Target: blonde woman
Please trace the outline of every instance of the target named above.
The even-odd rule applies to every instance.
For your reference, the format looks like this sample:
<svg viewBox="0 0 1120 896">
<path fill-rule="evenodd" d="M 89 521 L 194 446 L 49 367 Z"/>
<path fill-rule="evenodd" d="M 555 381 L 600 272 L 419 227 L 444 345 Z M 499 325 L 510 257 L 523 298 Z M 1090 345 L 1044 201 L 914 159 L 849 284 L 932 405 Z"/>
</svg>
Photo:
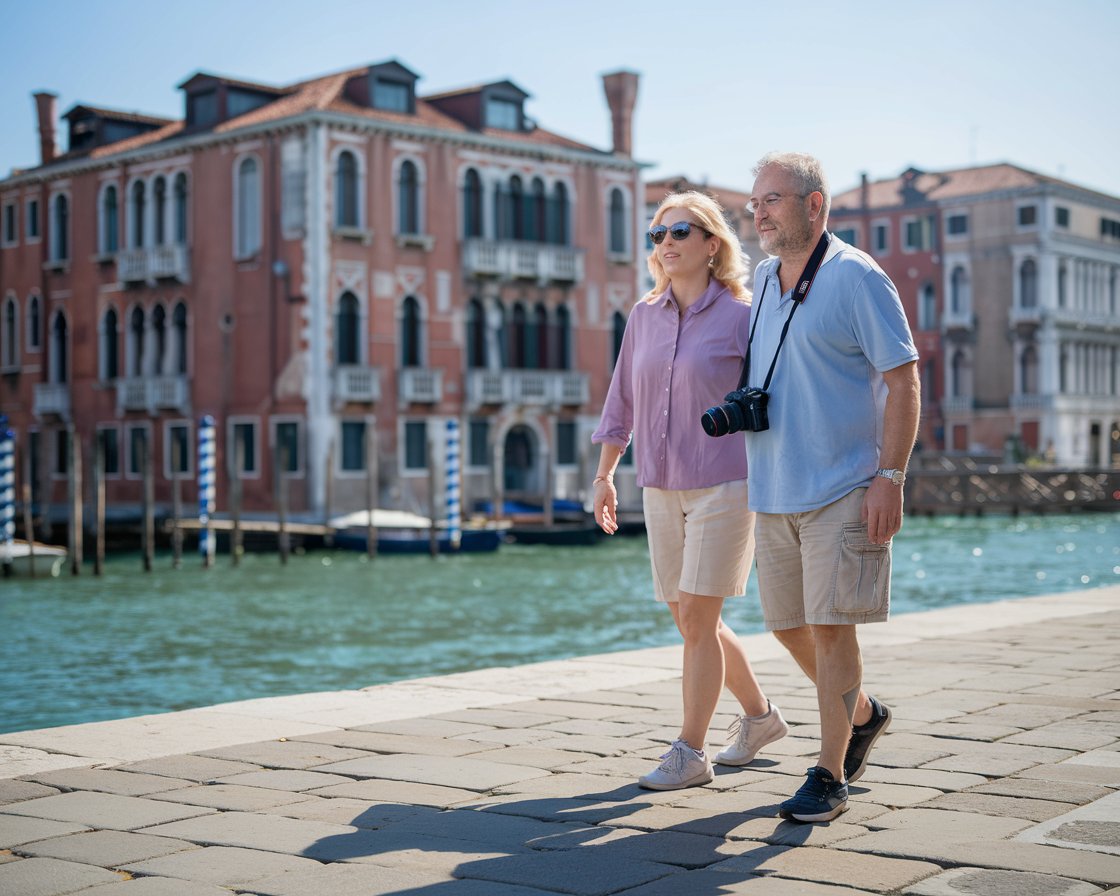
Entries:
<svg viewBox="0 0 1120 896">
<path fill-rule="evenodd" d="M 593 486 L 596 523 L 609 535 L 617 531 L 617 495 L 613 479 L 619 459 L 633 436 L 637 483 L 641 487 L 656 599 L 667 604 L 684 639 L 682 728 L 658 767 L 638 780 L 642 788 L 668 790 L 707 784 L 714 776 L 706 750 L 708 730 L 725 683 L 743 709 L 732 725 L 732 742 L 715 757 L 720 764 L 741 765 L 750 762 L 761 747 L 786 735 L 788 726 L 760 689 L 740 641 L 721 618 L 724 599 L 744 592 L 754 553 L 753 515 L 747 511 L 747 467 L 742 438 L 708 438 L 699 417 L 737 385 L 748 340 L 749 295 L 742 282 L 748 273 L 738 242 L 716 201 L 692 190 L 667 196 L 658 208 L 649 230 L 654 249 L 647 262 L 656 284 L 630 313 L 600 424 L 592 438 L 602 449 Z"/>
</svg>

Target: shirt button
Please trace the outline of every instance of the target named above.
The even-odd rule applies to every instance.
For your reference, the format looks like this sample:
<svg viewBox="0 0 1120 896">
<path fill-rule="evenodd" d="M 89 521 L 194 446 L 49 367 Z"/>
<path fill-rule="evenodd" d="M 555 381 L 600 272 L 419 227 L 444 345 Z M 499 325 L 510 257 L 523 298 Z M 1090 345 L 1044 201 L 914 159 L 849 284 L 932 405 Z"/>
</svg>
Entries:
<svg viewBox="0 0 1120 896">
<path fill-rule="evenodd" d="M 667 416 L 667 410 L 663 412 L 664 417 L 665 416 Z"/>
<path fill-rule="evenodd" d="M 665 439 L 666 437 L 666 433 L 663 433 L 662 435 L 662 439 Z"/>
</svg>

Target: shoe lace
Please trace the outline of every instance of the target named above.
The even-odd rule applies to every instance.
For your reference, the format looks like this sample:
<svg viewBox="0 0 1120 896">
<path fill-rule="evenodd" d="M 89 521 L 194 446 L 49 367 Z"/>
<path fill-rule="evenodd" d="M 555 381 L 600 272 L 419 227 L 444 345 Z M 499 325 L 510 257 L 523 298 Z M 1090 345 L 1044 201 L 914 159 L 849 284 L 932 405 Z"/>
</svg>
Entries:
<svg viewBox="0 0 1120 896">
<path fill-rule="evenodd" d="M 737 715 L 728 728 L 728 738 L 739 745 L 744 745 L 748 739 L 751 724 L 751 720 L 745 716 Z"/>
<path fill-rule="evenodd" d="M 685 745 L 678 741 L 673 743 L 668 752 L 659 757 L 662 761 L 659 768 L 668 773 L 679 773 L 684 767 L 686 762 Z"/>
</svg>

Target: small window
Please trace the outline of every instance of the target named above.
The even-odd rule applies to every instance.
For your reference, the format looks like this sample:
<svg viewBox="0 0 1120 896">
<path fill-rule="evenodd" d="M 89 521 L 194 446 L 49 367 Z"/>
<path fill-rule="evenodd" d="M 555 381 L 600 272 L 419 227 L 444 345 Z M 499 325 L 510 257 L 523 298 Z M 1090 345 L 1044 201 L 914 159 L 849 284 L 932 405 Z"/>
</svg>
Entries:
<svg viewBox="0 0 1120 896">
<path fill-rule="evenodd" d="M 51 261 L 65 261 L 69 259 L 70 252 L 69 245 L 69 204 L 67 196 L 60 194 L 55 196 L 52 202 L 52 228 L 50 245 Z"/>
<path fill-rule="evenodd" d="M 405 421 L 404 428 L 405 441 L 404 464 L 405 470 L 426 470 L 428 465 L 427 434 L 427 422 L 422 420 Z"/>
<path fill-rule="evenodd" d="M 260 167 L 256 159 L 249 157 L 243 159 L 238 166 L 236 178 L 236 258 L 243 259 L 251 257 L 261 249 L 261 210 Z"/>
<path fill-rule="evenodd" d="M 257 444 L 257 424 L 253 422 L 234 423 L 232 428 L 233 438 L 231 464 L 236 470 L 238 459 L 240 459 L 240 466 L 239 473 L 243 476 L 249 475 L 254 476 L 258 473 Z"/>
<path fill-rule="evenodd" d="M 217 95 L 215 90 L 189 96 L 188 100 L 187 119 L 187 125 L 203 127 L 217 122 L 218 114 Z"/>
<path fill-rule="evenodd" d="M 360 223 L 359 208 L 359 175 L 357 157 L 351 151 L 343 151 L 338 155 L 335 182 L 336 226 L 342 228 L 358 228 Z"/>
<path fill-rule="evenodd" d="M 844 228 L 833 231 L 834 235 L 840 240 L 850 245 L 858 248 L 857 231 L 853 228 Z"/>
<path fill-rule="evenodd" d="M 1063 206 L 1055 206 L 1055 226 L 1064 229 L 1068 229 L 1070 225 L 1070 208 Z"/>
<path fill-rule="evenodd" d="M 31 295 L 27 302 L 27 343 L 29 351 L 39 351 L 41 347 L 41 304 L 38 295 Z"/>
<path fill-rule="evenodd" d="M 173 423 L 168 426 L 165 444 L 165 455 L 164 463 L 170 477 L 191 475 L 190 426 L 185 423 Z"/>
<path fill-rule="evenodd" d="M 557 465 L 572 466 L 578 463 L 577 440 L 577 426 L 575 421 L 557 421 L 557 438 L 556 461 Z"/>
<path fill-rule="evenodd" d="M 609 249 L 611 253 L 618 254 L 626 253 L 627 249 L 626 204 L 622 189 L 616 188 L 611 190 L 609 204 Z"/>
<path fill-rule="evenodd" d="M 66 476 L 68 472 L 70 444 L 67 429 L 59 429 L 55 431 L 55 460 L 54 473 L 59 476 Z"/>
<path fill-rule="evenodd" d="M 465 238 L 477 238 L 482 236 L 483 230 L 483 190 L 480 175 L 474 168 L 467 170 L 464 181 L 463 194 L 463 234 Z"/>
<path fill-rule="evenodd" d="M 946 231 L 949 236 L 962 236 L 968 234 L 968 216 L 965 214 L 956 214 L 948 216 L 947 220 Z"/>
<path fill-rule="evenodd" d="M 412 113 L 412 102 L 410 85 L 381 78 L 377 78 L 374 83 L 373 107 L 381 110 L 405 113 Z"/>
<path fill-rule="evenodd" d="M 920 290 L 918 307 L 919 323 L 919 329 L 925 331 L 935 330 L 938 325 L 937 319 L 936 296 L 932 283 L 928 283 Z"/>
<path fill-rule="evenodd" d="M 299 472 L 301 460 L 300 453 L 299 425 L 298 421 L 282 421 L 276 423 L 276 442 L 279 459 L 279 467 L 285 473 L 291 474 Z"/>
<path fill-rule="evenodd" d="M 933 239 L 935 219 L 931 216 L 920 218 L 909 218 L 904 223 L 904 250 L 909 252 L 920 251 L 930 251 L 933 247 Z"/>
<path fill-rule="evenodd" d="M 492 97 L 487 101 L 486 112 L 486 127 L 515 131 L 521 130 L 521 110 L 520 103 L 505 99 Z"/>
<path fill-rule="evenodd" d="M 37 240 L 40 236 L 40 224 L 39 203 L 39 199 L 31 199 L 27 201 L 26 210 L 26 235 L 29 240 Z"/>
<path fill-rule="evenodd" d="M 878 254 L 885 254 L 889 253 L 889 224 L 875 224 L 872 229 L 873 251 Z"/>
<path fill-rule="evenodd" d="M 1100 230 L 1102 238 L 1120 239 L 1120 221 L 1115 220 L 1102 217 L 1101 222 Z"/>
<path fill-rule="evenodd" d="M 1017 211 L 1017 219 L 1019 227 L 1032 227 L 1037 225 L 1037 205 L 1025 205 L 1019 207 Z"/>
<path fill-rule="evenodd" d="M 342 443 L 341 460 L 341 471 L 346 472 L 360 472 L 366 469 L 365 445 L 366 439 L 366 421 L 350 421 L 341 422 L 341 439 Z"/>
<path fill-rule="evenodd" d="M 419 174 L 416 164 L 410 160 L 406 160 L 400 165 L 398 180 L 398 234 L 420 234 L 420 226 Z"/>
<path fill-rule="evenodd" d="M 6 203 L 3 207 L 3 245 L 8 246 L 16 244 L 18 240 L 17 209 L 16 203 Z"/>
<path fill-rule="evenodd" d="M 100 445 L 102 461 L 102 473 L 107 476 L 120 476 L 120 454 L 119 433 L 116 428 L 98 429 L 97 438 Z"/>
<path fill-rule="evenodd" d="M 236 90 L 228 90 L 226 102 L 228 118 L 235 118 L 262 106 L 271 101 L 265 95 Z"/>
<path fill-rule="evenodd" d="M 0 361 L 0 369 L 10 370 L 16 368 L 19 362 L 19 319 L 17 299 L 9 297 L 3 304 L 3 314 L 0 320 Z"/>
<path fill-rule="evenodd" d="M 485 419 L 473 419 L 469 421 L 468 448 L 468 465 L 477 468 L 488 468 L 490 464 L 489 449 L 489 421 Z"/>
<path fill-rule="evenodd" d="M 148 436 L 148 428 L 144 426 L 136 426 L 128 428 L 128 475 L 133 476 L 142 476 L 146 465 L 149 441 Z"/>
</svg>

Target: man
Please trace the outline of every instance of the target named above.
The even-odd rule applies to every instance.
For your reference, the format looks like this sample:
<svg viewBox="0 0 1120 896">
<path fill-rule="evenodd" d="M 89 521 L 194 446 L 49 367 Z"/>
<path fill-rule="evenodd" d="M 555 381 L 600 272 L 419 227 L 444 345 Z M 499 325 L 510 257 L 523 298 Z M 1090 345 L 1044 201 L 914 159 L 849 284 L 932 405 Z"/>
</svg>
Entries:
<svg viewBox="0 0 1120 896">
<path fill-rule="evenodd" d="M 817 687 L 821 727 L 820 759 L 794 797 L 780 804 L 781 817 L 802 822 L 829 821 L 847 810 L 848 784 L 863 775 L 871 747 L 891 723 L 891 710 L 862 690 L 862 662 L 855 625 L 887 620 L 889 607 L 890 541 L 902 525 L 904 475 L 917 431 L 920 402 L 917 353 L 896 288 L 870 257 L 826 233 L 830 190 L 818 159 L 794 153 L 766 155 L 759 163 L 749 205 L 762 249 L 772 255 L 756 269 L 749 385 L 767 391 L 768 428 L 748 433 L 749 508 L 756 512 L 757 573 L 765 622 Z"/>
</svg>

